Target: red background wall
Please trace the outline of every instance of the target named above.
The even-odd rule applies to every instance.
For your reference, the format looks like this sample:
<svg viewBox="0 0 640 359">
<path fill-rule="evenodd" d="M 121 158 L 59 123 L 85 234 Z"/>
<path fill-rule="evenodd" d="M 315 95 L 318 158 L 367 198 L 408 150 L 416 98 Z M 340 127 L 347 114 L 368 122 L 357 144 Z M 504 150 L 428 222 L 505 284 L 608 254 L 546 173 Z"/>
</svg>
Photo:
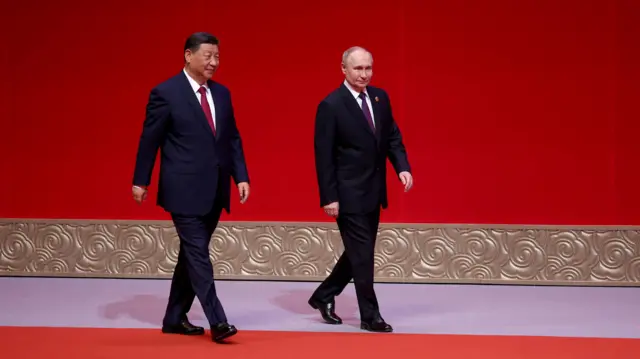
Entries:
<svg viewBox="0 0 640 359">
<path fill-rule="evenodd" d="M 243 207 L 236 203 L 228 220 L 284 221 L 325 221 L 318 205 L 313 159 L 313 123 L 316 104 L 342 81 L 339 59 L 344 48 L 357 44 L 371 49 L 375 60 L 373 83 L 389 91 L 408 149 L 417 185 L 408 195 L 390 174 L 391 207 L 382 217 L 387 222 L 512 223 L 555 224 L 640 224 L 638 113 L 640 2 L 629 0 L 372 1 L 367 3 L 340 1 L 168 1 L 54 2 L 42 1 L 2 3 L 3 51 L 0 217 L 145 219 L 168 218 L 154 203 L 155 194 L 145 206 L 134 205 L 129 192 L 138 138 L 149 88 L 181 70 L 183 41 L 192 31 L 209 31 L 220 37 L 222 62 L 216 78 L 231 89 L 253 183 L 251 200 Z"/>
</svg>

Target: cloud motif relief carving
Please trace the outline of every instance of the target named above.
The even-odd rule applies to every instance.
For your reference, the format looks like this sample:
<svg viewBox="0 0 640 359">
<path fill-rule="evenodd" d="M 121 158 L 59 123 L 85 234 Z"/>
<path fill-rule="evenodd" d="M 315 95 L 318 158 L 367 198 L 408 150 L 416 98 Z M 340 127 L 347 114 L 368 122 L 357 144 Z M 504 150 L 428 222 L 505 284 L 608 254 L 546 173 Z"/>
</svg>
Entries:
<svg viewBox="0 0 640 359">
<path fill-rule="evenodd" d="M 375 251 L 375 272 L 377 281 L 436 282 L 555 283 L 637 285 L 640 281 L 640 229 L 626 229 L 555 228 L 504 226 L 469 226 L 403 225 L 383 224 L 380 228 Z M 46 275 L 128 277 L 170 277 L 178 257 L 179 239 L 171 222 L 24 220 L 5 220 L 0 220 L 0 275 Z M 223 223 L 213 235 L 210 246 L 215 275 L 219 278 L 264 278 L 321 280 L 329 273 L 343 249 L 338 229 L 333 224 L 277 223 Z"/>
</svg>

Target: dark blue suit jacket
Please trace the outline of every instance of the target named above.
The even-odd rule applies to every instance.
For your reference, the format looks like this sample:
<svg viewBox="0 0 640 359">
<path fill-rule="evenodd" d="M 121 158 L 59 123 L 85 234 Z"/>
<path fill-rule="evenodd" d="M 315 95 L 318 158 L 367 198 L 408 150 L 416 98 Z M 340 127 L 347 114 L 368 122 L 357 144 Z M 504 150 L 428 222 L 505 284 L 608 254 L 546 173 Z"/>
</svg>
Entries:
<svg viewBox="0 0 640 359">
<path fill-rule="evenodd" d="M 202 109 L 197 95 L 193 90 L 185 74 L 181 70 L 179 74 L 160 84 L 151 90 L 146 110 L 146 117 L 139 143 L 133 179 L 133 185 L 148 186 L 151 180 L 152 172 L 158 150 L 161 150 L 161 157 L 157 204 L 169 212 L 187 215 L 204 215 L 211 211 L 217 199 L 226 211 L 230 213 L 230 198 L 231 176 L 236 183 L 249 182 L 240 133 L 236 125 L 230 92 L 225 86 L 210 80 L 207 84 L 211 90 L 215 108 L 216 135 L 215 138 Z"/>
<path fill-rule="evenodd" d="M 334 202 L 339 202 L 340 212 L 349 213 L 369 213 L 381 207 L 386 208 L 388 204 L 386 177 L 386 161 L 388 157 L 397 174 L 404 171 L 411 171 L 401 133 L 394 119 L 389 98 L 385 90 L 368 85 L 367 90 L 370 97 L 376 128 L 372 131 L 357 101 L 343 83 L 340 87 L 324 98 L 318 106 L 316 115 L 314 144 L 315 150 L 315 161 L 321 206 Z"/>
</svg>

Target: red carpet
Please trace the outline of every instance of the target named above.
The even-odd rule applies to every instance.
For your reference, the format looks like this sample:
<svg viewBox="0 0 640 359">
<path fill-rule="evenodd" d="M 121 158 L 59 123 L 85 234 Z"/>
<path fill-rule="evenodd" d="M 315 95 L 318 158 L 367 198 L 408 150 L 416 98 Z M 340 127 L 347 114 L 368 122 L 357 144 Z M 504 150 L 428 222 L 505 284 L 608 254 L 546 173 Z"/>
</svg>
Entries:
<svg viewBox="0 0 640 359">
<path fill-rule="evenodd" d="M 138 358 L 142 359 L 179 358 L 225 358 L 260 359 L 283 358 L 301 359 L 376 358 L 394 359 L 398 358 L 477 359 L 591 359 L 636 359 L 640 352 L 640 340 L 616 339 L 486 336 L 437 335 L 371 334 L 241 331 L 229 345 L 221 345 L 210 342 L 210 336 L 190 337 L 162 334 L 157 330 L 135 329 L 105 329 L 0 327 L 0 337 L 2 358 L 63 358 L 67 359 L 106 358 Z"/>
</svg>

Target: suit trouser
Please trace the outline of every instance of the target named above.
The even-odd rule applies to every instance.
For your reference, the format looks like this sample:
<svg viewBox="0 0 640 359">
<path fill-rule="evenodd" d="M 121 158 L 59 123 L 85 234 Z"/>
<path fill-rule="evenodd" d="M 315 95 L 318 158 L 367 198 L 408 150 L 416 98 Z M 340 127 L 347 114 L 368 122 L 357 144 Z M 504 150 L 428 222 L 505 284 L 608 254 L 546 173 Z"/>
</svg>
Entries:
<svg viewBox="0 0 640 359">
<path fill-rule="evenodd" d="M 320 285 L 311 297 L 323 303 L 332 302 L 344 289 L 353 278 L 357 297 L 361 320 L 368 321 L 375 319 L 380 316 L 378 303 L 374 288 L 374 251 L 380 217 L 380 208 L 372 212 L 363 214 L 340 213 L 338 217 L 337 222 L 344 246 L 344 251 L 338 260 L 331 273 Z"/>
<path fill-rule="evenodd" d="M 166 326 L 178 324 L 180 320 L 185 319 L 196 296 L 200 303 L 211 327 L 227 320 L 223 307 L 216 293 L 213 272 L 213 267 L 209 255 L 209 246 L 212 235 L 218 223 L 223 208 L 217 202 L 212 211 L 203 216 L 191 216 L 172 213 L 171 216 L 180 240 L 180 246 L 178 260 L 174 271 L 167 308 L 163 322 Z"/>
</svg>

